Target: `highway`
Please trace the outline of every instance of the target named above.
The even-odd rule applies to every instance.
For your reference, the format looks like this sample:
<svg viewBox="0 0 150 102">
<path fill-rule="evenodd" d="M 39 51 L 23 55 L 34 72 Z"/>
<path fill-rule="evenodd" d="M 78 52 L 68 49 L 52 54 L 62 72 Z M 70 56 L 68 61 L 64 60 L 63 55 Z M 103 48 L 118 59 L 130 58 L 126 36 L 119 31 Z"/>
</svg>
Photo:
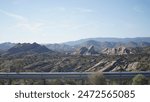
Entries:
<svg viewBox="0 0 150 102">
<path fill-rule="evenodd" d="M 62 78 L 67 79 L 82 79 L 82 80 L 87 78 L 91 75 L 95 74 L 95 72 L 18 72 L 20 73 L 14 72 L 0 72 L 0 79 L 64 79 Z M 144 75 L 145 77 L 149 77 L 150 79 L 150 71 L 146 72 L 148 71 L 145 72 L 143 71 L 141 72 L 103 72 L 103 74 L 106 78 L 111 79 L 129 78 L 133 78 L 135 75 L 140 74 Z"/>
</svg>

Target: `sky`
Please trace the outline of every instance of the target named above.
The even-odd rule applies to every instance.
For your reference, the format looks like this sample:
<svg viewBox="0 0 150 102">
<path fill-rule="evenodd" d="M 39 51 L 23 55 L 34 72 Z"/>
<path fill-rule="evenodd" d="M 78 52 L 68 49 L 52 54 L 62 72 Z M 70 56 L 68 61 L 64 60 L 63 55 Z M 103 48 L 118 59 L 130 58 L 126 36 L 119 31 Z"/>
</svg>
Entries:
<svg viewBox="0 0 150 102">
<path fill-rule="evenodd" d="M 31 42 L 44 43 L 59 43 L 68 41 L 72 41 L 86 38 L 105 37 L 129 38 L 138 37 L 150 37 L 150 0 L 0 0 L 0 43 L 5 42 L 28 42 L 33 43 Z"/>
</svg>

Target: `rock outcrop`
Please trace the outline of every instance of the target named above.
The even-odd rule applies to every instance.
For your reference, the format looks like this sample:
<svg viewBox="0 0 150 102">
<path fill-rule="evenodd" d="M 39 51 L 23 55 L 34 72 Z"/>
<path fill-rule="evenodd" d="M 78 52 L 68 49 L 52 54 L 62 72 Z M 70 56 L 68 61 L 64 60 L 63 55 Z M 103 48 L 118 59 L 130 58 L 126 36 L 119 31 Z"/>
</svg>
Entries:
<svg viewBox="0 0 150 102">
<path fill-rule="evenodd" d="M 131 48 L 121 47 L 117 47 L 119 48 L 105 48 L 102 52 L 103 54 L 114 55 L 119 55 L 130 54 L 134 54 Z"/>
<path fill-rule="evenodd" d="M 121 59 L 113 60 L 109 61 L 109 59 L 103 59 L 92 67 L 85 71 L 99 71 L 103 72 L 116 71 L 125 71 L 128 65 L 128 62 L 127 61 L 120 58 Z"/>
<path fill-rule="evenodd" d="M 73 54 L 82 55 L 95 55 L 99 53 L 95 51 L 94 46 L 90 46 L 89 48 L 85 47 L 81 47 L 80 49 L 73 53 Z"/>
</svg>

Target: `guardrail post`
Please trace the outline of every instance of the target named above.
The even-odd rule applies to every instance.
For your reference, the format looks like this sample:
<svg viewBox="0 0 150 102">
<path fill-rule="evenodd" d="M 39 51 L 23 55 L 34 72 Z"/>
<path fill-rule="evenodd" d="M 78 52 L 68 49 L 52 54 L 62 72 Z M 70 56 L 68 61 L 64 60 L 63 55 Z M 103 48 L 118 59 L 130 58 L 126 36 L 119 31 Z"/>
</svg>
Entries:
<svg viewBox="0 0 150 102">
<path fill-rule="evenodd" d="M 120 71 L 120 83 L 119 81 L 120 85 L 122 85 L 122 76 Z"/>
<path fill-rule="evenodd" d="M 8 79 L 8 85 L 11 85 L 12 83 L 12 79 Z"/>
<path fill-rule="evenodd" d="M 43 84 L 46 85 L 46 79 L 43 79 Z"/>
<path fill-rule="evenodd" d="M 85 81 L 83 79 L 82 78 L 81 83 L 83 86 Z"/>
</svg>

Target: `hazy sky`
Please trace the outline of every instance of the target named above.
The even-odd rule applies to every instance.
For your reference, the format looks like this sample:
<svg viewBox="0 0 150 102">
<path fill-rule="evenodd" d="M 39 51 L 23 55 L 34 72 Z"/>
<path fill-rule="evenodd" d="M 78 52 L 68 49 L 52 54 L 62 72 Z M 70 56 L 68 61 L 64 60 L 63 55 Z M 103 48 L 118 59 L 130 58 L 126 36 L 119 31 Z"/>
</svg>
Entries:
<svg viewBox="0 0 150 102">
<path fill-rule="evenodd" d="M 62 42 L 80 39 L 86 38 L 101 37 L 150 37 L 150 0 L 0 0 L 0 42 L 28 42 L 49 43 L 53 43 Z"/>
</svg>

